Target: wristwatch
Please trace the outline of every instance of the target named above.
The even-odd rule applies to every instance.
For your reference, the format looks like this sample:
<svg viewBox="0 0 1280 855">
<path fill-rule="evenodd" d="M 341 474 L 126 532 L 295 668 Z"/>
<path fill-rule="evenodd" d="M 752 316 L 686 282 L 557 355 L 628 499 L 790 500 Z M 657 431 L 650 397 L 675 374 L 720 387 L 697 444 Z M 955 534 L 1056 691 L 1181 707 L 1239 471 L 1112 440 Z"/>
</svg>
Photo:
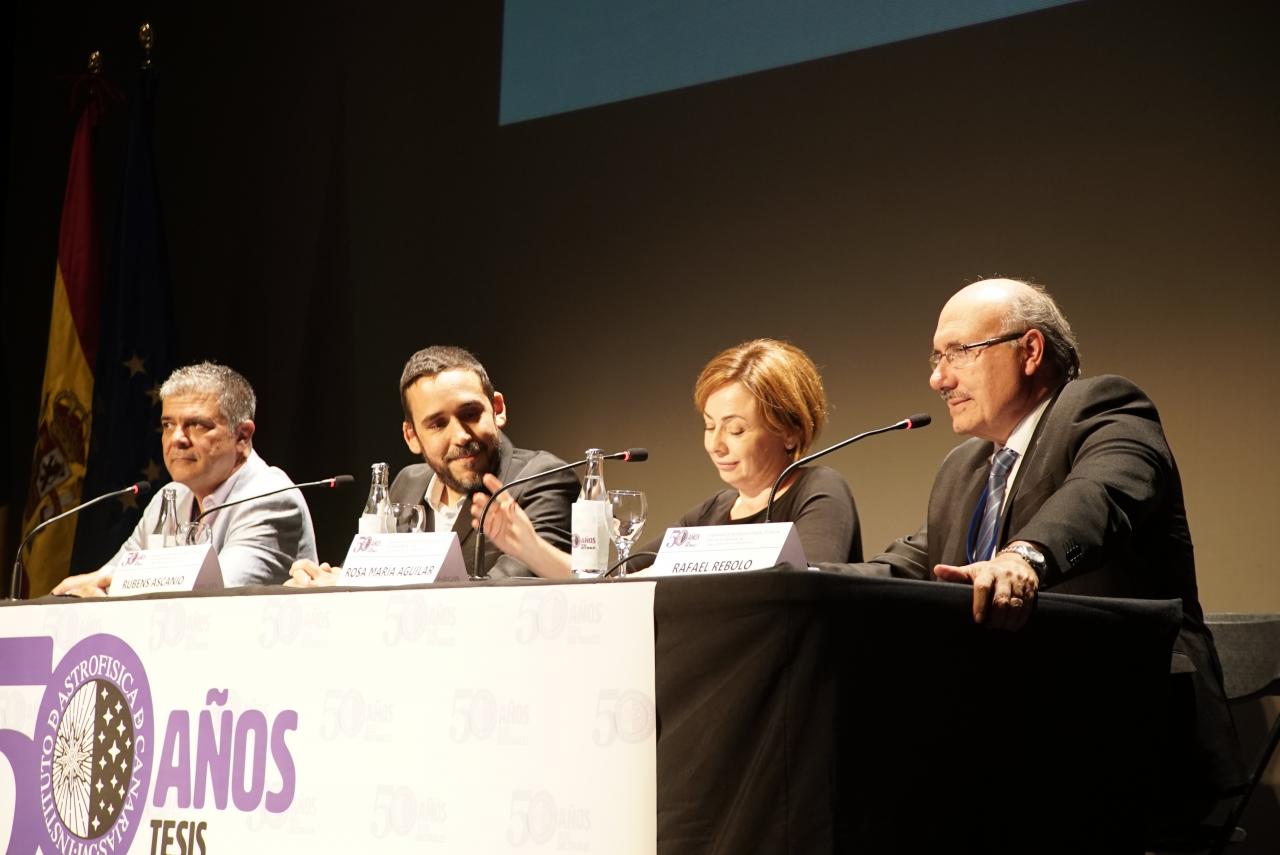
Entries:
<svg viewBox="0 0 1280 855">
<path fill-rule="evenodd" d="M 1043 577 L 1047 568 L 1046 558 L 1040 551 L 1026 543 L 1016 543 L 1002 549 L 999 553 L 1014 553 L 1023 558 L 1031 567 L 1038 577 Z"/>
</svg>

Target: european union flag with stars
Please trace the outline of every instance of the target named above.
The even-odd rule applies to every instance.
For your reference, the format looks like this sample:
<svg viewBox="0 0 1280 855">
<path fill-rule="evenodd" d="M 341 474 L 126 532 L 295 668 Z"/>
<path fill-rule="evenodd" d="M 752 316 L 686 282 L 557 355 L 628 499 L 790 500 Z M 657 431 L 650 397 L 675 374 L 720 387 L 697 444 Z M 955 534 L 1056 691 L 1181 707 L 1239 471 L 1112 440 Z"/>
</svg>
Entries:
<svg viewBox="0 0 1280 855">
<path fill-rule="evenodd" d="M 87 498 L 146 479 L 156 487 L 170 480 L 163 464 L 159 431 L 160 409 L 159 388 L 175 366 L 174 328 L 170 276 L 153 146 L 153 121 L 157 90 L 156 70 L 151 65 L 142 70 L 132 97 L 128 151 L 121 186 L 121 200 L 113 253 L 108 257 L 89 458 L 83 495 Z M 71 571 L 85 572 L 103 565 L 116 551 L 140 518 L 141 508 L 132 494 L 88 509 L 80 517 Z"/>
</svg>

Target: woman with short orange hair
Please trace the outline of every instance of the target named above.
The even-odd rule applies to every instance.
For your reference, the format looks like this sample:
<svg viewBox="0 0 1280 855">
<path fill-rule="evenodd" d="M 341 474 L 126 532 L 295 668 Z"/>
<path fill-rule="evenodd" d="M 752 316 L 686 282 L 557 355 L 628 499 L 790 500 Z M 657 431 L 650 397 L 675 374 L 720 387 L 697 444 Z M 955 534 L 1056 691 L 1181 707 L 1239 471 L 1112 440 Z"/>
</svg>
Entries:
<svg viewBox="0 0 1280 855">
<path fill-rule="evenodd" d="M 744 342 L 721 351 L 706 364 L 694 385 L 694 402 L 704 421 L 704 448 L 727 487 L 684 515 L 678 524 L 682 527 L 763 522 L 770 492 L 781 471 L 808 451 L 826 421 L 827 400 L 818 369 L 804 351 L 788 342 L 765 338 Z M 796 523 L 807 561 L 840 563 L 862 561 L 859 524 L 853 497 L 842 475 L 823 465 L 796 468 L 780 485 L 770 517 L 771 521 Z"/>
</svg>

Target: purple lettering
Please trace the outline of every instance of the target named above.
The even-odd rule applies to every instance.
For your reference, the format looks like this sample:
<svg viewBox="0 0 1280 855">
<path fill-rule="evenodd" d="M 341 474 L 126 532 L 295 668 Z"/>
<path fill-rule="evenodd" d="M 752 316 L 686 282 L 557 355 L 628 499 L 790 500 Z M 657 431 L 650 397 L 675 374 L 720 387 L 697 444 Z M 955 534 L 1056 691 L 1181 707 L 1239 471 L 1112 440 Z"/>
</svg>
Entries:
<svg viewBox="0 0 1280 855">
<path fill-rule="evenodd" d="M 260 710 L 246 710 L 237 723 L 232 781 L 233 785 L 233 797 L 236 808 L 242 811 L 253 811 L 262 800 L 265 785 L 268 732 L 265 715 Z M 252 734 L 252 766 L 248 767 L 246 755 L 248 751 L 247 741 Z"/>
<path fill-rule="evenodd" d="M 279 792 L 266 794 L 265 802 L 266 810 L 272 813 L 282 813 L 290 806 L 294 798 L 296 787 L 296 770 L 293 759 L 285 740 L 285 735 L 288 731 L 298 729 L 298 713 L 293 710 L 285 710 L 277 715 L 273 724 L 271 736 L 271 753 L 276 766 L 281 773 L 282 783 Z"/>
<path fill-rule="evenodd" d="M 212 710 L 201 710 L 199 721 L 199 734 L 196 753 L 195 788 L 195 808 L 203 808 L 206 800 L 206 782 L 212 783 L 213 797 L 217 809 L 222 810 L 226 808 L 228 797 L 228 780 L 231 769 L 232 747 L 232 713 L 228 710 L 222 711 L 218 738 L 214 736 Z"/>
<path fill-rule="evenodd" d="M 170 713 L 163 748 L 157 762 L 156 787 L 152 803 L 157 807 L 165 806 L 169 789 L 174 789 L 177 807 L 185 809 L 191 805 L 190 726 L 188 713 L 183 710 L 176 710 Z"/>
</svg>

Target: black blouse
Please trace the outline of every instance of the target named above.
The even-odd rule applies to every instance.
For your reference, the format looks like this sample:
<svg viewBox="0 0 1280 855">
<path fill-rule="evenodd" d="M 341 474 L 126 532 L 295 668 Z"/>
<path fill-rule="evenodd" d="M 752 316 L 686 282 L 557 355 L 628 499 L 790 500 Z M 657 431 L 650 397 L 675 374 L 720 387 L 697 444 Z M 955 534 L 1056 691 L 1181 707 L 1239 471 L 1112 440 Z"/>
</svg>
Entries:
<svg viewBox="0 0 1280 855">
<path fill-rule="evenodd" d="M 824 562 L 842 563 L 863 561 L 858 515 L 850 489 L 842 476 L 828 466 L 799 468 L 795 480 L 787 490 L 775 499 L 771 522 L 794 522 L 809 564 Z M 732 488 L 719 491 L 681 517 L 677 527 L 764 523 L 764 510 L 740 519 L 730 519 L 730 513 L 739 494 Z M 653 557 L 639 556 L 629 564 L 629 569 L 638 570 L 653 563 Z M 636 550 L 656 552 L 662 542 L 660 536 Z"/>
</svg>

